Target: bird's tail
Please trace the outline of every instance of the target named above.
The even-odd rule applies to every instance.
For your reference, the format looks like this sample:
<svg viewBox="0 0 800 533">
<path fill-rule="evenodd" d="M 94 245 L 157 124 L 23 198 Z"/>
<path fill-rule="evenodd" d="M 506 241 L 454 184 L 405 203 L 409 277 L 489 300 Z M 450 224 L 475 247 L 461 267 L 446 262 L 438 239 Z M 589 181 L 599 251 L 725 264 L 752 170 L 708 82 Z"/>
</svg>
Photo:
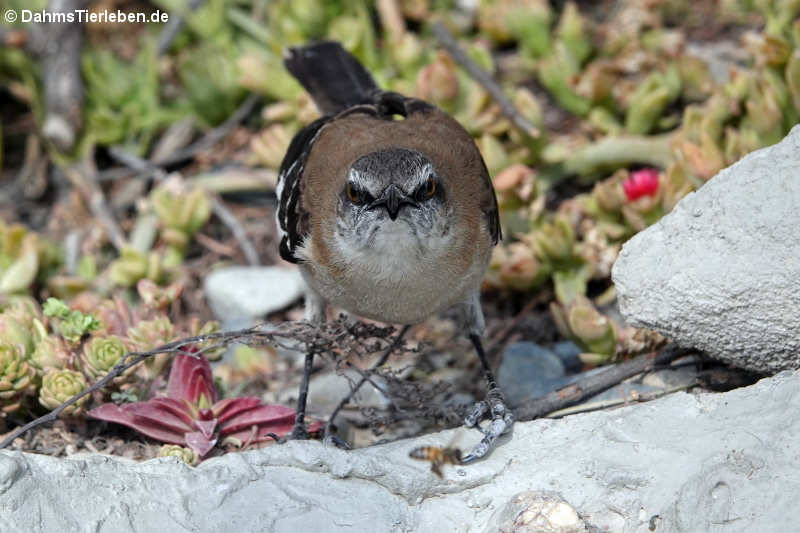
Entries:
<svg viewBox="0 0 800 533">
<path fill-rule="evenodd" d="M 301 47 L 289 48 L 284 57 L 284 63 L 287 69 L 303 86 L 309 93 L 322 114 L 333 114 L 355 105 L 371 102 L 373 97 L 379 88 L 372 77 L 357 60 L 337 42 L 325 41 Z"/>
</svg>

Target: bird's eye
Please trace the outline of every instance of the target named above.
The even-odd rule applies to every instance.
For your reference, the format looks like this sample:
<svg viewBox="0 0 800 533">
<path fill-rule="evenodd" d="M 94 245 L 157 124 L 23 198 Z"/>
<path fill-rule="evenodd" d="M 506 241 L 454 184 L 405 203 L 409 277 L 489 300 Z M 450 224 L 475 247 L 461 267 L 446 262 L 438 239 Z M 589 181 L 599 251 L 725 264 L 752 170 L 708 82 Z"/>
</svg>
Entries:
<svg viewBox="0 0 800 533">
<path fill-rule="evenodd" d="M 432 197 L 436 192 L 436 183 L 433 176 L 429 176 L 425 184 L 424 189 L 424 193 L 426 197 Z"/>
<path fill-rule="evenodd" d="M 348 198 L 353 204 L 357 205 L 361 204 L 363 200 L 363 196 L 360 190 L 349 182 L 346 186 L 346 194 Z"/>
<path fill-rule="evenodd" d="M 433 197 L 437 190 L 437 185 L 435 180 L 432 175 L 428 177 L 425 183 L 420 186 L 417 190 L 415 195 L 418 201 L 424 200 Z"/>
</svg>

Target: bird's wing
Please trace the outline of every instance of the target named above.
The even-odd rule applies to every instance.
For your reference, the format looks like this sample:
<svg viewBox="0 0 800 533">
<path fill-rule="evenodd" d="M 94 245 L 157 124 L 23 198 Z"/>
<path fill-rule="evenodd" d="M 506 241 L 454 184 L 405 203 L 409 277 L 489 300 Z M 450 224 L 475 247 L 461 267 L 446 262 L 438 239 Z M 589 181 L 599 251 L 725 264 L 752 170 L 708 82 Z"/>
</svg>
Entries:
<svg viewBox="0 0 800 533">
<path fill-rule="evenodd" d="M 302 201 L 303 184 L 302 177 L 306 162 L 317 137 L 325 125 L 331 121 L 333 117 L 322 117 L 300 130 L 293 138 L 281 164 L 279 172 L 276 193 L 278 198 L 277 225 L 280 238 L 279 253 L 284 260 L 297 264 L 302 261 L 296 254 L 297 249 L 302 245 L 309 230 L 309 217 Z"/>
</svg>

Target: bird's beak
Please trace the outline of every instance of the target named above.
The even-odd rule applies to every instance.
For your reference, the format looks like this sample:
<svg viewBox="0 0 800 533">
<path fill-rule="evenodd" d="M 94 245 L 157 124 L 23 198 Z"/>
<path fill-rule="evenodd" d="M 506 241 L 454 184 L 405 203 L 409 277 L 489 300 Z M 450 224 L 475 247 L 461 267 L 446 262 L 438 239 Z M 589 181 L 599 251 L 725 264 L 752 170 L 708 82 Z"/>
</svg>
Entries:
<svg viewBox="0 0 800 533">
<path fill-rule="evenodd" d="M 408 204 L 414 206 L 419 205 L 413 198 L 405 194 L 402 189 L 394 184 L 391 184 L 384 189 L 380 196 L 371 203 L 367 208 L 372 209 L 377 207 L 384 206 L 388 213 L 391 220 L 396 220 L 400 209 L 403 204 Z"/>
</svg>

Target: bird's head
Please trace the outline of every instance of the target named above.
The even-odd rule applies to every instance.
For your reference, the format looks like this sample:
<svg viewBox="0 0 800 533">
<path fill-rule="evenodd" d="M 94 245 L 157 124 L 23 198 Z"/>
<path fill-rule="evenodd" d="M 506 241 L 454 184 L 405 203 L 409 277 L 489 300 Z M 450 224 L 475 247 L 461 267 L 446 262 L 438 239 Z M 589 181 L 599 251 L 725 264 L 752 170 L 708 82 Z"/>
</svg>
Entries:
<svg viewBox="0 0 800 533">
<path fill-rule="evenodd" d="M 349 168 L 346 183 L 341 191 L 337 209 L 337 234 L 352 245 L 362 249 L 372 247 L 377 239 L 402 239 L 409 236 L 419 246 L 424 247 L 429 238 L 441 236 L 449 227 L 446 191 L 445 186 L 432 161 L 419 151 L 402 148 L 391 148 L 368 153 L 355 161 Z"/>
</svg>

